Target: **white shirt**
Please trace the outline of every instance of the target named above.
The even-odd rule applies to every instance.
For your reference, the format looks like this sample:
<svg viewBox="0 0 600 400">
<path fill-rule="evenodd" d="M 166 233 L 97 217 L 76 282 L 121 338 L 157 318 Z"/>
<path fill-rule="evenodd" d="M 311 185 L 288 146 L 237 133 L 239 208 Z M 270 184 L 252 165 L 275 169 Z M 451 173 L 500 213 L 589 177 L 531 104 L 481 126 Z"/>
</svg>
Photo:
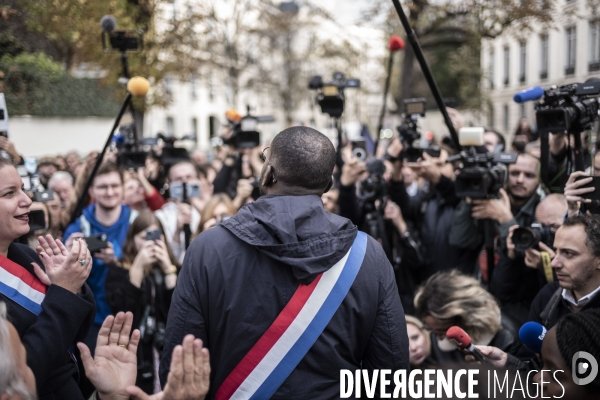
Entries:
<svg viewBox="0 0 600 400">
<path fill-rule="evenodd" d="M 576 306 L 581 307 L 587 304 L 591 301 L 594 296 L 600 293 L 600 286 L 590 293 L 581 297 L 578 302 L 574 297 L 571 291 L 563 288 L 562 295 L 563 299 Z"/>
<path fill-rule="evenodd" d="M 173 252 L 174 256 L 181 266 L 183 259 L 185 255 L 185 235 L 182 231 L 180 235 L 179 243 L 175 242 L 173 239 L 177 226 L 177 218 L 178 208 L 176 202 L 168 202 L 163 205 L 163 207 L 155 212 L 156 217 L 158 218 L 163 226 L 167 242 L 168 242 Z M 192 215 L 190 227 L 193 234 L 196 229 L 197 229 L 200 222 L 200 214 L 192 205 Z"/>
</svg>

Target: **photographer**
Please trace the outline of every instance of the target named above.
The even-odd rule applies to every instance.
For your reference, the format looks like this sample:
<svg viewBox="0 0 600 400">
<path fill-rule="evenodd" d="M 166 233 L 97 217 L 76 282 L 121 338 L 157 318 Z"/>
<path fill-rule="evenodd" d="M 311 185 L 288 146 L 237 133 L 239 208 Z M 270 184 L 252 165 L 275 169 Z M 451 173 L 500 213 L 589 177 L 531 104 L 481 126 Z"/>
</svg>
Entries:
<svg viewBox="0 0 600 400">
<path fill-rule="evenodd" d="M 163 207 L 155 212 L 156 215 L 161 222 L 165 232 L 165 236 L 177 260 L 182 263 L 185 252 L 185 225 L 192 227 L 198 226 L 200 222 L 200 214 L 208 200 L 212 194 L 210 185 L 207 182 L 200 179 L 197 169 L 190 161 L 180 161 L 170 167 L 167 177 L 169 185 L 176 183 L 196 184 L 200 185 L 200 197 L 192 197 L 187 204 L 180 199 L 176 199 L 172 196 Z"/>
<path fill-rule="evenodd" d="M 449 156 L 447 149 L 441 149 L 439 157 L 432 157 L 424 151 L 422 160 L 412 163 L 404 162 L 404 165 L 410 167 L 418 177 L 424 179 L 427 183 L 422 191 L 413 197 L 409 196 L 403 181 L 402 166 L 403 162 L 398 159 L 402 151 L 402 144 L 398 141 L 388 148 L 388 155 L 394 162 L 394 169 L 389 186 L 389 192 L 392 200 L 399 205 L 405 220 L 413 223 L 422 243 L 425 256 L 425 266 L 422 270 L 422 278 L 425 279 L 437 272 L 454 268 L 458 268 L 467 273 L 472 273 L 469 269 L 474 263 L 477 255 L 472 252 L 466 252 L 449 244 L 449 238 L 454 210 L 460 199 L 456 197 L 455 192 L 453 165 L 445 162 Z"/>
<path fill-rule="evenodd" d="M 134 316 L 133 328 L 142 331 L 141 341 L 137 352 L 138 370 L 136 385 L 149 394 L 154 393 L 157 381 L 154 371 L 159 367 L 153 361 L 161 357 L 165 326 L 173 292 L 177 281 L 177 271 L 176 262 L 168 245 L 164 239 L 164 234 L 160 222 L 152 212 L 142 211 L 129 227 L 124 247 L 122 264 L 111 263 L 107 265 L 108 271 L 105 285 L 107 301 L 114 313 L 122 311 L 132 311 Z M 154 357 L 154 352 L 158 352 L 158 358 Z M 149 237 L 156 233 L 160 234 Z"/>
<path fill-rule="evenodd" d="M 106 299 L 105 283 L 107 272 L 106 264 L 114 263 L 121 259 L 123 254 L 123 247 L 130 223 L 135 217 L 137 213 L 131 210 L 129 206 L 122 204 L 123 198 L 123 177 L 122 172 L 115 164 L 105 163 L 100 166 L 88 194 L 96 201 L 82 211 L 82 216 L 67 228 L 64 234 L 67 248 L 71 246 L 77 238 L 102 234 L 106 234 L 106 247 L 94 253 L 93 267 L 87 282 L 91 287 L 97 306 L 97 311 L 93 326 L 86 340 L 86 344 L 93 349 L 95 339 L 104 319 L 112 313 Z"/>
<path fill-rule="evenodd" d="M 484 243 L 484 238 L 481 232 L 483 228 L 478 220 L 486 219 L 495 221 L 498 227 L 499 235 L 499 248 L 503 253 L 506 248 L 506 239 L 510 227 L 514 225 L 529 226 L 534 222 L 535 209 L 540 200 L 539 196 L 536 191 L 540 183 L 538 175 L 539 160 L 527 153 L 518 155 L 516 162 L 508 166 L 508 176 L 505 190 L 500 189 L 500 199 L 466 199 L 461 202 L 454 215 L 450 237 L 450 244 L 464 249 L 480 250 Z"/>
<path fill-rule="evenodd" d="M 538 245 L 522 251 L 516 251 L 513 240 L 514 232 L 520 226 L 514 225 L 509 230 L 509 234 L 507 238 L 507 253 L 500 253 L 500 258 L 494 271 L 489 291 L 501 302 L 502 310 L 520 324 L 527 322 L 530 308 L 533 300 L 546 283 L 552 282 L 553 278 L 549 261 L 555 256 L 552 246 L 553 237 L 543 239 L 549 243 L 540 241 Z M 556 232 L 563 222 L 567 209 L 567 205 L 565 197 L 559 194 L 551 194 L 538 204 L 535 214 L 536 222 L 541 224 L 552 232 Z M 546 252 L 548 256 L 546 266 L 542 263 L 542 252 Z"/>
</svg>

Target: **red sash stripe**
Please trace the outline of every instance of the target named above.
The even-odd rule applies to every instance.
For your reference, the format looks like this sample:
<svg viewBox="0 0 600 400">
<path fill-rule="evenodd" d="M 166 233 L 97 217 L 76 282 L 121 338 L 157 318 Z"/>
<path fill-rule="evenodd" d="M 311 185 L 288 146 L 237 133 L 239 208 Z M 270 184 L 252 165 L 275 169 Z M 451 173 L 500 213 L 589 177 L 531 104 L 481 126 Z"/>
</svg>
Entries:
<svg viewBox="0 0 600 400">
<path fill-rule="evenodd" d="M 290 300 L 272 324 L 251 349 L 231 372 L 221 385 L 215 397 L 217 400 L 228 399 L 233 395 L 241 384 L 255 368 L 288 328 L 300 312 L 317 285 L 323 274 L 319 274 L 310 285 L 300 285 Z"/>
</svg>

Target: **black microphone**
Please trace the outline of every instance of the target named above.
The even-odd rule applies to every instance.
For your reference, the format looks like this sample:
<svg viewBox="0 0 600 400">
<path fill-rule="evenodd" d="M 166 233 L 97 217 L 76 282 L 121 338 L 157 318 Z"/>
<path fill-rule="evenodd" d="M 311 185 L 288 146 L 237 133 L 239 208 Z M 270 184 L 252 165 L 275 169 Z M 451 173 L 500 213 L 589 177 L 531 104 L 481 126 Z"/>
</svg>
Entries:
<svg viewBox="0 0 600 400">
<path fill-rule="evenodd" d="M 101 18 L 100 24 L 103 30 L 104 31 L 108 33 L 112 32 L 116 27 L 117 23 L 116 18 L 110 15 L 106 15 Z"/>
</svg>

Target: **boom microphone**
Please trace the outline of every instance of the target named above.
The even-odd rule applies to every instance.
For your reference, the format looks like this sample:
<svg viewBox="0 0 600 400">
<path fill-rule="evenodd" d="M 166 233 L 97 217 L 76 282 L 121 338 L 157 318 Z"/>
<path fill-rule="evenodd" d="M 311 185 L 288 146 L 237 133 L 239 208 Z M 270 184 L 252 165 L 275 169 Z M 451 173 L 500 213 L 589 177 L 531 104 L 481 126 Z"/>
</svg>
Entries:
<svg viewBox="0 0 600 400">
<path fill-rule="evenodd" d="M 542 345 L 544 337 L 547 333 L 547 329 L 542 325 L 536 322 L 531 321 L 526 323 L 520 328 L 519 333 L 519 339 L 526 347 L 532 351 L 537 354 L 541 354 Z"/>
<path fill-rule="evenodd" d="M 116 27 L 117 22 L 115 18 L 116 17 L 114 17 L 110 15 L 106 15 L 101 18 L 100 24 L 103 30 L 104 31 L 108 33 L 112 32 Z"/>
<path fill-rule="evenodd" d="M 544 89 L 538 86 L 536 86 L 524 90 L 515 94 L 514 97 L 514 101 L 517 103 L 523 103 L 529 101 L 536 100 L 540 98 L 544 95 Z"/>
<path fill-rule="evenodd" d="M 455 343 L 459 349 L 464 352 L 474 356 L 477 360 L 483 363 L 490 364 L 492 363 L 472 344 L 472 340 L 470 336 L 461 328 L 457 326 L 452 326 L 447 330 L 446 335 L 447 338 Z"/>
<path fill-rule="evenodd" d="M 133 77 L 128 81 L 127 86 L 128 91 L 135 97 L 142 97 L 146 95 L 149 89 L 149 82 L 146 78 L 137 76 Z"/>
<path fill-rule="evenodd" d="M 392 35 L 389 40 L 388 49 L 393 52 L 395 51 L 402 50 L 405 48 L 405 43 L 402 38 L 396 35 Z"/>
</svg>

